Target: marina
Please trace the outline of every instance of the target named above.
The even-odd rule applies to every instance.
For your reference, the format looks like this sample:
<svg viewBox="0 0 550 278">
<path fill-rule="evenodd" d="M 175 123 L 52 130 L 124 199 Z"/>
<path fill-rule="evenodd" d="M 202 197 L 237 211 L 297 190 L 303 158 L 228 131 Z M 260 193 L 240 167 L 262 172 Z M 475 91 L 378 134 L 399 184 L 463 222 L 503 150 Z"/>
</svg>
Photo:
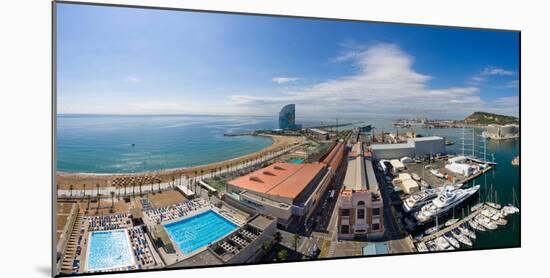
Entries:
<svg viewBox="0 0 550 278">
<path fill-rule="evenodd" d="M 455 219 L 450 220 L 440 229 L 416 240 L 415 244 L 417 247 L 418 251 L 432 251 L 428 246 L 433 245 L 434 240 L 436 245 L 439 245 L 447 246 L 441 243 L 441 239 L 448 241 L 451 246 L 455 249 L 461 248 L 457 246 L 458 242 L 470 247 L 472 246 L 472 241 L 477 238 L 473 230 L 479 231 L 496 230 L 498 227 L 496 223 L 503 226 L 507 224 L 507 222 L 502 222 L 497 220 L 502 220 L 507 221 L 503 218 L 505 217 L 519 212 L 519 209 L 511 205 L 503 207 L 501 212 L 505 212 L 505 215 L 498 210 L 487 203 L 483 203 L 483 204 L 467 216 L 459 220 Z M 445 250 L 449 250 L 449 248 L 441 248 Z M 479 229 L 480 224 L 483 228 Z"/>
</svg>

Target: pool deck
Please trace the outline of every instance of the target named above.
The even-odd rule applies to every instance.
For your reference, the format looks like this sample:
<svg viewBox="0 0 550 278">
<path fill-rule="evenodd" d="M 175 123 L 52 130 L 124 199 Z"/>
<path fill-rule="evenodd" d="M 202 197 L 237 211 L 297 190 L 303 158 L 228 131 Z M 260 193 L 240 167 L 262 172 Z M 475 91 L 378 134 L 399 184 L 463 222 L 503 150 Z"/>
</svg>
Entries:
<svg viewBox="0 0 550 278">
<path fill-rule="evenodd" d="M 177 254 L 169 254 L 160 249 L 159 250 L 163 258 L 166 265 L 171 265 L 177 263 L 195 256 L 199 254 L 208 249 L 210 245 L 214 243 L 224 239 L 227 235 L 222 236 L 216 241 L 197 249 L 192 252 L 187 254 L 182 252 L 179 247 L 174 241 L 169 234 L 170 238 L 174 245 Z M 219 216 L 237 226 L 237 228 L 242 227 L 245 223 L 240 223 L 222 214 L 221 210 L 215 206 L 209 205 L 200 208 L 196 210 L 190 211 L 186 216 L 179 218 L 166 221 L 161 223 L 163 226 L 166 225 L 184 220 L 205 213 L 210 210 L 219 215 Z"/>
</svg>

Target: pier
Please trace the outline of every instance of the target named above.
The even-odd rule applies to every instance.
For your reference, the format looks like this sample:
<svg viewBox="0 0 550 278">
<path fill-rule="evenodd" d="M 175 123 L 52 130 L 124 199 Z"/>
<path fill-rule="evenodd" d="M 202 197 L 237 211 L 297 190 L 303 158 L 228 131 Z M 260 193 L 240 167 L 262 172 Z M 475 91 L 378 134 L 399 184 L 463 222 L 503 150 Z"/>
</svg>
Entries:
<svg viewBox="0 0 550 278">
<path fill-rule="evenodd" d="M 255 135 L 255 132 L 243 132 L 239 133 L 224 133 L 224 136 L 228 137 L 241 136 L 246 136 Z"/>
<path fill-rule="evenodd" d="M 455 228 L 473 219 L 485 209 L 489 206 L 487 204 L 483 204 L 480 208 L 470 214 L 462 219 L 461 219 L 454 224 L 447 227 L 445 227 L 438 231 L 426 236 L 419 240 L 414 243 L 424 243 L 428 241 L 436 239 L 438 237 L 442 236 L 446 233 L 449 232 Z"/>
</svg>

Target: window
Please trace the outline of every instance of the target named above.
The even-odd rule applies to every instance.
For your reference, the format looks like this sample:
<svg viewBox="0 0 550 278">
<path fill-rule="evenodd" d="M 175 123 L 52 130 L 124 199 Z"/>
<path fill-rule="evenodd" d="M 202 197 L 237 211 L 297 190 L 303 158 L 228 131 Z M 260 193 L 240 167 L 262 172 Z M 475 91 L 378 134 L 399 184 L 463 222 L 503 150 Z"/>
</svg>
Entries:
<svg viewBox="0 0 550 278">
<path fill-rule="evenodd" d="M 372 211 L 373 216 L 379 216 L 380 214 L 380 208 L 374 208 Z"/>
<path fill-rule="evenodd" d="M 344 234 L 349 234 L 349 225 L 342 225 L 341 228 L 341 233 Z"/>
<path fill-rule="evenodd" d="M 357 212 L 357 218 L 360 219 L 365 219 L 365 210 L 363 209 L 358 209 Z"/>
<path fill-rule="evenodd" d="M 380 230 L 380 224 L 372 224 L 372 230 L 376 231 Z"/>
<path fill-rule="evenodd" d="M 356 204 L 359 206 L 364 206 L 365 204 L 365 202 L 364 201 L 360 201 Z"/>
<path fill-rule="evenodd" d="M 350 215 L 350 209 L 341 209 L 341 215 L 344 217 L 349 217 Z"/>
</svg>

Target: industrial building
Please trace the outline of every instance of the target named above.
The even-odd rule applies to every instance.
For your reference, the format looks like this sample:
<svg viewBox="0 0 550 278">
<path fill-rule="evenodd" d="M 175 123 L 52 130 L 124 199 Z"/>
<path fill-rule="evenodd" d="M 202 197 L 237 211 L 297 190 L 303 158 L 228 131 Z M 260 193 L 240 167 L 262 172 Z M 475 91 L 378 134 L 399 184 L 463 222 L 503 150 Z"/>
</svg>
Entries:
<svg viewBox="0 0 550 278">
<path fill-rule="evenodd" d="M 375 177 L 371 157 L 369 152 L 363 152 L 362 143 L 359 142 L 354 145 L 348 157 L 348 165 L 343 184 L 343 189 L 340 194 L 337 204 L 338 210 L 338 238 L 343 239 L 352 239 L 356 238 L 367 239 L 378 238 L 382 237 L 384 233 L 383 216 L 383 203 L 380 194 L 378 184 Z"/>
<path fill-rule="evenodd" d="M 324 130 L 312 128 L 308 130 L 310 134 L 319 140 L 328 140 L 329 138 L 329 132 L 328 132 Z"/>
<path fill-rule="evenodd" d="M 434 136 L 426 137 L 409 138 L 406 143 L 384 144 L 375 144 L 371 145 L 371 151 L 372 149 L 374 159 L 390 159 L 406 157 L 417 157 L 433 155 L 440 153 L 445 153 L 445 141 L 444 137 Z"/>
</svg>

